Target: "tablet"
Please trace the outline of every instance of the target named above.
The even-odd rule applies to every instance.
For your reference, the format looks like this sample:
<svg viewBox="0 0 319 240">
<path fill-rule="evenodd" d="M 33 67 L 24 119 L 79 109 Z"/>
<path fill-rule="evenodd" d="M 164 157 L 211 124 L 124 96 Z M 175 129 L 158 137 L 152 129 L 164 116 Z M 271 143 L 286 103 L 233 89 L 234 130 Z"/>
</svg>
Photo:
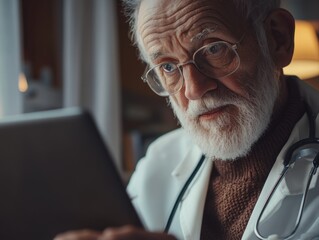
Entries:
<svg viewBox="0 0 319 240">
<path fill-rule="evenodd" d="M 98 131 L 90 114 L 86 111 L 77 108 L 75 109 L 64 109 L 25 114 L 0 119 L 0 239 L 13 240 L 29 239 L 36 240 L 51 240 L 56 234 L 66 231 L 86 228 L 100 230 L 110 226 L 119 226 L 127 224 L 143 227 L 126 192 L 125 187 L 109 152 Z"/>
</svg>

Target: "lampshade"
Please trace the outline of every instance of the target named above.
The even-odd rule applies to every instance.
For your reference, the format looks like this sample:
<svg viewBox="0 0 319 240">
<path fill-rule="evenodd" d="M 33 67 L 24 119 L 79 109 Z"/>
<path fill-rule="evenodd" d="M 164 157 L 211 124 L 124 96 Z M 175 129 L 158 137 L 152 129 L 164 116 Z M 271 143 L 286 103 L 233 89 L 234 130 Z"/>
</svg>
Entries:
<svg viewBox="0 0 319 240">
<path fill-rule="evenodd" d="M 293 58 L 291 62 L 288 66 L 284 68 L 284 73 L 288 75 L 296 75 L 303 79 L 307 79 L 319 76 L 319 43 L 314 26 L 310 22 L 298 20 L 296 21 L 295 38 L 295 48 Z"/>
</svg>

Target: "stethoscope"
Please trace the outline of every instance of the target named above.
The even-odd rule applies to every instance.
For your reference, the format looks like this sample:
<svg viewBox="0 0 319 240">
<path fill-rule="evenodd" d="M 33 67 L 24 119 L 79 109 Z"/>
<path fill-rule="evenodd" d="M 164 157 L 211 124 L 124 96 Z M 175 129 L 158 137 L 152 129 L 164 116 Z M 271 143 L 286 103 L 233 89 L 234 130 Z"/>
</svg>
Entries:
<svg viewBox="0 0 319 240">
<path fill-rule="evenodd" d="M 312 167 L 309 173 L 306 185 L 301 199 L 298 213 L 295 224 L 292 230 L 288 234 L 281 236 L 275 234 L 271 235 L 271 239 L 276 240 L 287 240 L 292 238 L 295 234 L 300 224 L 304 210 L 306 200 L 310 185 L 314 175 L 315 175 L 319 165 L 319 138 L 316 138 L 315 133 L 316 133 L 315 118 L 311 111 L 309 107 L 307 107 L 307 112 L 309 124 L 309 137 L 301 140 L 297 142 L 290 146 L 285 155 L 283 165 L 284 167 L 280 175 L 273 188 L 268 196 L 255 224 L 254 232 L 256 236 L 260 239 L 265 240 L 270 238 L 260 233 L 260 222 L 265 210 L 269 204 L 276 190 L 293 164 L 298 160 L 303 159 L 312 160 Z"/>
<path fill-rule="evenodd" d="M 316 172 L 319 165 L 319 138 L 316 138 L 315 116 L 312 113 L 308 106 L 307 108 L 307 112 L 309 124 L 309 137 L 305 139 L 299 141 L 290 146 L 286 153 L 283 163 L 284 167 L 279 177 L 269 195 L 256 222 L 254 230 L 256 236 L 260 239 L 265 240 L 270 238 L 278 240 L 284 240 L 291 239 L 295 234 L 300 224 L 308 192 L 312 179 Z M 302 198 L 300 205 L 298 214 L 295 225 L 292 231 L 288 234 L 284 236 L 279 236 L 275 234 L 270 236 L 265 236 L 261 234 L 259 229 L 262 216 L 263 216 L 264 212 L 272 198 L 276 190 L 284 178 L 287 172 L 296 161 L 304 158 L 312 159 L 313 165 L 309 173 L 305 190 L 304 190 Z M 202 155 L 199 161 L 191 174 L 185 183 L 176 199 L 166 224 L 164 231 L 166 234 L 169 230 L 179 205 L 181 202 L 188 188 L 198 172 L 202 165 L 205 159 L 205 155 Z"/>
</svg>

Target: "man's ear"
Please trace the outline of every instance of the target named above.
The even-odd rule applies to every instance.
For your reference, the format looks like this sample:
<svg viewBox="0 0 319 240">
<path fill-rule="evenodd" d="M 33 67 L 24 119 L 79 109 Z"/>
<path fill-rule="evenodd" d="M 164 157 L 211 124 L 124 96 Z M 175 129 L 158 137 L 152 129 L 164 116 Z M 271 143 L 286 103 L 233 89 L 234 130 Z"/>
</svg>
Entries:
<svg viewBox="0 0 319 240">
<path fill-rule="evenodd" d="M 293 16 L 287 11 L 283 9 L 279 8 L 274 10 L 269 14 L 264 23 L 270 53 L 274 62 L 277 67 L 282 68 L 288 65 L 291 61 L 294 49 L 294 40 L 295 22 Z"/>
</svg>

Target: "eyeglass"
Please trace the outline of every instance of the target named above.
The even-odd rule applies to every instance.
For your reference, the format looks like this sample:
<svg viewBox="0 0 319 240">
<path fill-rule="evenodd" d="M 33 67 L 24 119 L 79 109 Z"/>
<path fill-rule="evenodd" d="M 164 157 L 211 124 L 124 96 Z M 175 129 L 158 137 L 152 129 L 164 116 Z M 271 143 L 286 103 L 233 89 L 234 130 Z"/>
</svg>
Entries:
<svg viewBox="0 0 319 240">
<path fill-rule="evenodd" d="M 193 60 L 178 64 L 171 62 L 165 62 L 146 69 L 142 77 L 141 77 L 143 81 L 148 83 L 149 87 L 157 94 L 161 96 L 166 96 L 173 95 L 179 91 L 183 86 L 185 81 L 183 76 L 182 67 L 188 64 L 194 64 L 201 73 L 210 78 L 220 79 L 232 74 L 239 68 L 240 60 L 237 50 L 237 44 L 243 39 L 244 35 L 236 44 L 232 44 L 222 41 L 213 42 L 198 49 L 193 55 Z"/>
</svg>

